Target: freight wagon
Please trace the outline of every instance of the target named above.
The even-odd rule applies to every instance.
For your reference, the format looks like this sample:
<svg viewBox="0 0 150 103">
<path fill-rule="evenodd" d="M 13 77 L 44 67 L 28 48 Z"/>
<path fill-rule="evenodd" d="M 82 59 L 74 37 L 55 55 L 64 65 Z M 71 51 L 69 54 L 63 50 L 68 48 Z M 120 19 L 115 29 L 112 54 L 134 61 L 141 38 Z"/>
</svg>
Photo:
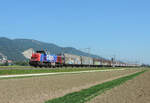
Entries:
<svg viewBox="0 0 150 103">
<path fill-rule="evenodd" d="M 91 67 L 93 66 L 93 58 L 84 56 L 81 56 L 82 64 L 83 67 L 87 66 L 86 67 L 88 66 Z"/>
<path fill-rule="evenodd" d="M 93 62 L 93 66 L 96 67 L 102 67 L 102 63 L 100 59 L 95 59 L 94 57 Z"/>
<path fill-rule="evenodd" d="M 64 65 L 65 66 L 69 66 L 74 67 L 74 66 L 78 67 L 81 66 L 81 57 L 76 55 L 65 53 L 63 54 L 64 60 L 63 66 Z"/>
</svg>

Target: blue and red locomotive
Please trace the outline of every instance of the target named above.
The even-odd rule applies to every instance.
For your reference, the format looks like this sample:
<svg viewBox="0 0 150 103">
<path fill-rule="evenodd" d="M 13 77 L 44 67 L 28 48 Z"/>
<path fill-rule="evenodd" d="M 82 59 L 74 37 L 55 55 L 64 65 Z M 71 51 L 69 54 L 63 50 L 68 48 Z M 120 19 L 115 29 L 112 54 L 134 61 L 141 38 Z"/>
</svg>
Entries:
<svg viewBox="0 0 150 103">
<path fill-rule="evenodd" d="M 46 51 L 37 51 L 36 53 L 32 53 L 32 55 L 29 63 L 31 66 L 38 67 L 51 67 L 62 66 L 62 60 L 61 56 L 53 55 L 48 54 L 48 52 Z"/>
</svg>

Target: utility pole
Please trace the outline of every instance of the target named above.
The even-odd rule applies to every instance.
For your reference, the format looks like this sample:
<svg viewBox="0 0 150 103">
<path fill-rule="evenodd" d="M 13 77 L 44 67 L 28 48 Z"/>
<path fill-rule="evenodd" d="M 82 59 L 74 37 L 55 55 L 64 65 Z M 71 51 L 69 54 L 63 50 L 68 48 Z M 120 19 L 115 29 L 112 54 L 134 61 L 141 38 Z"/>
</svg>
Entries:
<svg viewBox="0 0 150 103">
<path fill-rule="evenodd" d="M 116 62 L 115 63 L 116 55 L 113 55 L 111 59 L 112 65 L 114 68 L 115 66 L 115 64 Z"/>
<path fill-rule="evenodd" d="M 81 48 L 78 50 L 82 50 L 80 51 L 88 53 L 88 57 L 90 57 L 91 48 Z"/>
<path fill-rule="evenodd" d="M 88 52 L 87 51 L 89 58 L 90 56 L 90 54 L 91 48 L 85 48 Z"/>
<path fill-rule="evenodd" d="M 89 61 L 89 67 L 91 63 L 90 58 L 90 52 L 91 48 L 85 48 L 87 51 L 88 55 L 89 59 L 88 57 Z"/>
</svg>

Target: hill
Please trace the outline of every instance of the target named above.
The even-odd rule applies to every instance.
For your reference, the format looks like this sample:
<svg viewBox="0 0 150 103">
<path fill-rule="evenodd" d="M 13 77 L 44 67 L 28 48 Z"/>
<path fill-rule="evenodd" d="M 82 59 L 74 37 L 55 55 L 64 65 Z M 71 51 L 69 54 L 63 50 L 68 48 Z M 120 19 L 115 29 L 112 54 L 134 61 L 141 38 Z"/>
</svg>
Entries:
<svg viewBox="0 0 150 103">
<path fill-rule="evenodd" d="M 52 54 L 68 53 L 82 56 L 89 56 L 89 54 L 81 51 L 75 48 L 71 47 L 61 47 L 57 45 L 51 43 L 47 43 L 35 40 L 29 39 L 11 39 L 3 37 L 0 37 L 0 53 L 4 54 L 3 55 L 7 56 L 7 59 L 15 61 L 22 61 L 27 60 L 26 56 L 23 55 L 27 53 L 26 49 L 27 50 L 30 50 L 31 49 L 35 51 L 37 50 L 46 49 Z M 91 57 L 100 58 L 99 56 L 90 54 Z"/>
</svg>

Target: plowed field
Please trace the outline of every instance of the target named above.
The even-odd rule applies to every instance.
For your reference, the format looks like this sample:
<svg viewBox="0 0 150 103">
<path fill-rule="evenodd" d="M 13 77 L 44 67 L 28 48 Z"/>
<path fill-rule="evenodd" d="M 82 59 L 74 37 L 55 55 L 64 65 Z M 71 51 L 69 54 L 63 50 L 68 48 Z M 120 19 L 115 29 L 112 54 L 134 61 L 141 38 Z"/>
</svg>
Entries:
<svg viewBox="0 0 150 103">
<path fill-rule="evenodd" d="M 107 91 L 99 96 L 98 96 L 89 102 L 87 103 L 150 103 L 150 71 L 149 71 L 145 72 L 146 73 L 140 75 L 133 79 L 128 81 L 123 84 L 112 89 L 108 91 Z"/>
<path fill-rule="evenodd" d="M 12 79 L 4 79 L 0 80 L 0 103 L 43 103 L 48 100 L 54 98 L 62 96 L 67 93 L 72 93 L 70 92 L 78 91 L 84 88 L 88 88 L 94 85 L 99 84 L 103 82 L 117 78 L 121 76 L 122 76 L 140 71 L 141 70 L 134 69 L 136 70 L 130 70 L 116 71 L 98 72 L 91 73 L 73 74 L 55 75 L 39 77 L 24 78 Z"/>
</svg>

